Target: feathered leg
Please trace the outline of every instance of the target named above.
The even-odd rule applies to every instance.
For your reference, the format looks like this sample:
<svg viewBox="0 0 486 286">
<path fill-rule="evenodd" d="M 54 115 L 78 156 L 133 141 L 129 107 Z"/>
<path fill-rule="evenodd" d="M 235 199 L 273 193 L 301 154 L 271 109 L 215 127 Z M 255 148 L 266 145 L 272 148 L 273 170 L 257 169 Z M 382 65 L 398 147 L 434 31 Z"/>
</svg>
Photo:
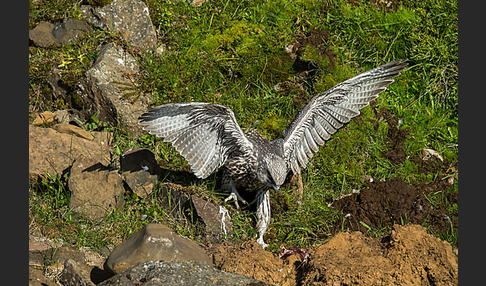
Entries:
<svg viewBox="0 0 486 286">
<path fill-rule="evenodd" d="M 258 237 L 257 242 L 262 245 L 263 248 L 265 248 L 269 245 L 264 242 L 263 237 L 270 223 L 271 214 L 270 203 L 270 192 L 267 188 L 267 190 L 262 190 L 258 191 L 256 198 L 257 198 L 257 209 L 256 213 L 257 217 L 257 223 Z"/>
</svg>

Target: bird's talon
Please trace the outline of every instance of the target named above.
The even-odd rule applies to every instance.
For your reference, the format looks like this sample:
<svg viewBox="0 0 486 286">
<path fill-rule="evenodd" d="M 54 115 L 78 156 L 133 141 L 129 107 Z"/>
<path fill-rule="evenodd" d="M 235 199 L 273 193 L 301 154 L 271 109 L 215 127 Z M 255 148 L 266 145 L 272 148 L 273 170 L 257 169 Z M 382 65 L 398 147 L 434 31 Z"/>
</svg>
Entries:
<svg viewBox="0 0 486 286">
<path fill-rule="evenodd" d="M 225 203 L 231 200 L 233 200 L 237 209 L 240 210 L 240 205 L 239 207 L 238 201 L 241 201 L 244 205 L 248 205 L 248 202 L 241 197 L 237 192 L 231 192 L 231 193 L 224 201 Z"/>
<path fill-rule="evenodd" d="M 258 236 L 257 242 L 261 245 L 263 249 L 267 248 L 269 245 L 264 242 L 263 237 L 264 236 L 260 236 L 259 238 Z"/>
</svg>

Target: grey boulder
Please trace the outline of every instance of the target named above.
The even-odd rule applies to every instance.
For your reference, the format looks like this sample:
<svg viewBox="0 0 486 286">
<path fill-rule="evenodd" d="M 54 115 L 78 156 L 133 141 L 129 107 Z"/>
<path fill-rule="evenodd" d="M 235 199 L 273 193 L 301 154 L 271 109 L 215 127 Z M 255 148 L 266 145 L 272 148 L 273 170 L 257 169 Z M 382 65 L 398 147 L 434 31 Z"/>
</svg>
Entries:
<svg viewBox="0 0 486 286">
<path fill-rule="evenodd" d="M 115 126 L 125 127 L 130 135 L 137 137 L 144 134 L 138 124 L 138 117 L 147 110 L 150 103 L 150 98 L 146 96 L 126 96 L 127 90 L 136 90 L 135 82 L 132 81 L 131 76 L 139 72 L 139 65 L 133 56 L 131 55 L 120 46 L 117 46 L 112 43 L 108 43 L 102 47 L 93 65 L 86 73 L 86 77 L 79 82 L 78 88 L 75 92 L 78 104 L 76 114 L 80 119 L 87 120 L 96 114 L 100 121 L 108 122 Z"/>
<path fill-rule="evenodd" d="M 193 241 L 182 236 L 176 234 L 169 228 L 161 224 L 148 224 L 125 241 L 120 244 L 111 252 L 104 265 L 104 269 L 110 273 L 117 274 L 121 272 L 127 268 L 140 262 L 161 260 L 168 261 L 174 261 L 178 260 L 193 261 L 203 264 L 208 265 L 212 264 L 210 257 L 205 253 L 203 248 Z"/>
</svg>

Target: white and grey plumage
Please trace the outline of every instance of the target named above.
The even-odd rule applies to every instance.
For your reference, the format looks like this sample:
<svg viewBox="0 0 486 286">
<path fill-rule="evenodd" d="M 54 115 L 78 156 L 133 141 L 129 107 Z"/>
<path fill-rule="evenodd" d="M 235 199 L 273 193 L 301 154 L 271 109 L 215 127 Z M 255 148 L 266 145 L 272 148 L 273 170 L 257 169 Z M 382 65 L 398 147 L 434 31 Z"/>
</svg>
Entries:
<svg viewBox="0 0 486 286">
<path fill-rule="evenodd" d="M 284 138 L 268 140 L 254 133 L 245 134 L 238 124 L 231 109 L 220 105 L 196 102 L 186 103 L 171 103 L 158 106 L 139 117 L 141 126 L 150 133 L 161 137 L 167 142 L 171 142 L 175 148 L 189 163 L 195 175 L 199 178 L 206 178 L 219 168 L 223 168 L 222 188 L 231 193 L 230 198 L 242 200 L 236 189 L 257 193 L 257 228 L 259 233 L 258 242 L 266 248 L 263 238 L 270 222 L 270 188 L 277 190 L 284 182 L 288 173 L 298 174 L 304 169 L 315 152 L 342 126 L 360 113 L 360 109 L 366 106 L 382 92 L 407 65 L 406 60 L 397 60 L 368 71 L 351 78 L 312 98 L 309 103 L 300 110 L 290 125 L 284 132 Z"/>
</svg>

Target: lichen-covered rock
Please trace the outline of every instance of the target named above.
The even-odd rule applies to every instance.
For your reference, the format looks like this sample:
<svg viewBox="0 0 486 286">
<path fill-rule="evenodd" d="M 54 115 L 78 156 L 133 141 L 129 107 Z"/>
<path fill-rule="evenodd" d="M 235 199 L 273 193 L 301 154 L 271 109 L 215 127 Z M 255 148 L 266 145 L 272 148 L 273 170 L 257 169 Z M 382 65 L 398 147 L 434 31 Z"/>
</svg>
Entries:
<svg viewBox="0 0 486 286">
<path fill-rule="evenodd" d="M 169 286 L 190 285 L 218 285 L 222 286 L 226 285 L 230 286 L 256 285 L 265 286 L 274 284 L 264 282 L 238 274 L 221 271 L 211 266 L 196 262 L 188 261 L 149 261 L 145 262 L 141 262 L 126 269 L 121 273 L 97 285 L 102 286 L 116 285 L 119 286 L 165 285 Z"/>
<path fill-rule="evenodd" d="M 93 7 L 85 5 L 82 7 L 82 11 L 87 21 L 104 29 L 107 29 L 120 35 L 133 47 L 145 50 L 155 50 L 157 38 L 155 29 L 151 21 L 148 8 L 142 1 L 136 0 L 115 0 L 103 7 Z"/>
<path fill-rule="evenodd" d="M 76 113 L 82 120 L 87 120 L 92 116 L 96 114 L 100 121 L 110 122 L 113 126 L 125 127 L 130 135 L 136 137 L 143 134 L 142 130 L 138 125 L 138 117 L 147 110 L 150 103 L 150 98 L 145 96 L 139 96 L 136 101 L 136 96 L 130 97 L 125 97 L 126 89 L 134 85 L 130 78 L 131 75 L 138 73 L 139 69 L 139 65 L 133 56 L 132 56 L 120 46 L 110 43 L 103 46 L 98 55 L 93 65 L 86 73 L 86 78 L 81 80 L 76 91 L 75 96 L 79 102 Z"/>
</svg>

